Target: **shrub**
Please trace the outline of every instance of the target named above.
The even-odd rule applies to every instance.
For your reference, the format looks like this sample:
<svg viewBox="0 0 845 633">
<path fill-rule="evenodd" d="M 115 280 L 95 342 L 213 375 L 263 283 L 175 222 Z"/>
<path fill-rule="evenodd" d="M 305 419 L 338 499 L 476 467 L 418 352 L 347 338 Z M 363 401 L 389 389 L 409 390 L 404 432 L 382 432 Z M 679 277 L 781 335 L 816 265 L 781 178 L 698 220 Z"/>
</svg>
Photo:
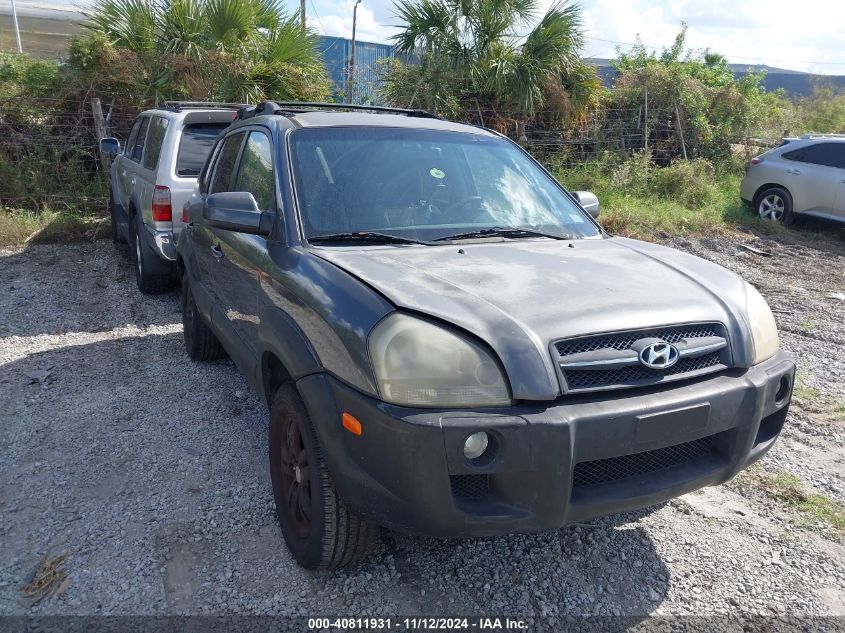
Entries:
<svg viewBox="0 0 845 633">
<path fill-rule="evenodd" d="M 690 161 L 677 161 L 664 168 L 653 169 L 649 175 L 647 187 L 649 191 L 660 197 L 676 201 L 689 209 L 693 209 L 711 203 L 715 197 L 715 170 L 712 164 L 704 158 Z"/>
</svg>

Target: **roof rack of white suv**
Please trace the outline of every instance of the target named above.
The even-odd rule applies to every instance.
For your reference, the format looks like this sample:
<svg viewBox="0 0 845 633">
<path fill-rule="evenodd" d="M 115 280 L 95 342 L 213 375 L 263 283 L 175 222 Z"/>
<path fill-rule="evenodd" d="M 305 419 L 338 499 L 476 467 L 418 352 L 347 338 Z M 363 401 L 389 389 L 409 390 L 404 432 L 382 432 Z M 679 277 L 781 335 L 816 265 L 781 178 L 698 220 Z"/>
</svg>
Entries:
<svg viewBox="0 0 845 633">
<path fill-rule="evenodd" d="M 829 138 L 845 138 L 845 134 L 833 133 L 809 133 L 799 137 L 802 139 Z"/>
<path fill-rule="evenodd" d="M 250 107 L 249 104 L 239 103 L 213 102 L 185 101 L 178 101 L 168 100 L 160 103 L 158 107 L 160 109 L 179 112 L 185 109 L 224 109 L 239 110 L 243 108 Z"/>
</svg>

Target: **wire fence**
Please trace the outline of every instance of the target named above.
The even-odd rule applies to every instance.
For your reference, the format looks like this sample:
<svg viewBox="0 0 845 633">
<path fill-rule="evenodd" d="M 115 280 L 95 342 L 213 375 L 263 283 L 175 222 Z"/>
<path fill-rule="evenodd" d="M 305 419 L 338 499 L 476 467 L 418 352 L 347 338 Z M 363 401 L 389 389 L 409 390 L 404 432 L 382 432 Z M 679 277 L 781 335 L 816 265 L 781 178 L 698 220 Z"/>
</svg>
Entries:
<svg viewBox="0 0 845 633">
<path fill-rule="evenodd" d="M 88 94 L 81 97 L 35 99 L 19 97 L 0 98 L 0 206 L 33 209 L 64 207 L 87 211 L 105 211 L 108 193 L 107 178 L 98 148 L 98 127 L 93 106 L 96 95 Z M 565 126 L 559 125 L 560 113 L 549 111 L 539 112 L 527 122 L 513 114 L 479 110 L 468 117 L 467 123 L 490 125 L 519 142 L 543 162 L 558 169 L 581 166 L 599 161 L 620 161 L 636 153 L 646 152 L 654 164 L 665 165 L 679 158 L 697 158 L 698 149 L 685 128 L 685 122 L 673 113 L 648 113 L 645 104 L 628 109 L 605 109 L 592 111 Z M 124 142 L 141 108 L 101 95 L 102 118 L 99 122 L 106 136 L 113 136 Z M 734 150 L 749 158 L 769 143 L 737 137 Z"/>
<path fill-rule="evenodd" d="M 98 148 L 99 137 L 92 107 L 93 95 L 86 95 L 82 98 L 40 98 L 8 97 L 0 99 L 0 205 L 15 208 L 40 209 L 47 207 L 65 207 L 88 211 L 105 209 L 107 195 L 106 180 Z M 103 107 L 105 134 L 125 139 L 139 108 L 106 102 Z"/>
</svg>

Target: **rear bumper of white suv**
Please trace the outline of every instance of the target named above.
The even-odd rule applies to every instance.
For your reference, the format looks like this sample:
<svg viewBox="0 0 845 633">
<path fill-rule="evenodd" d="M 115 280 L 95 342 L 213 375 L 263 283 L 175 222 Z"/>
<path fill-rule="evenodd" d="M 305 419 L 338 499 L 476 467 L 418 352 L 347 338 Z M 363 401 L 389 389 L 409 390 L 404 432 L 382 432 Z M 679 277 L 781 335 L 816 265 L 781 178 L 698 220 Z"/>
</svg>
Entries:
<svg viewBox="0 0 845 633">
<path fill-rule="evenodd" d="M 145 225 L 148 235 L 148 241 L 150 245 L 162 259 L 170 261 L 175 261 L 176 257 L 176 242 L 173 236 L 172 230 L 157 230 Z"/>
</svg>

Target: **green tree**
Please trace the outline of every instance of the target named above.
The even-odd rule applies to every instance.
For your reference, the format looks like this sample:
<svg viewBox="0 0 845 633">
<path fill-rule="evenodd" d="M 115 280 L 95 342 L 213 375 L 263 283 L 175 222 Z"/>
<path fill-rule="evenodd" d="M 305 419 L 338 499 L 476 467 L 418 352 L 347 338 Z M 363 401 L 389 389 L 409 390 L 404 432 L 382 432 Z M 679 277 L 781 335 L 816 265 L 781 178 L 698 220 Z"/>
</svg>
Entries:
<svg viewBox="0 0 845 633">
<path fill-rule="evenodd" d="M 579 4 L 555 3 L 537 20 L 538 0 L 398 0 L 395 6 L 396 14 L 407 25 L 395 38 L 399 51 L 419 58 L 418 66 L 393 61 L 387 72 L 384 93 L 389 101 L 410 107 L 422 107 L 454 117 L 476 119 L 479 123 L 499 127 L 513 121 L 519 129 L 540 110 L 554 105 L 554 98 L 569 100 L 570 92 L 559 90 L 562 77 L 584 75 L 585 68 L 578 54 L 584 42 Z M 559 109 L 568 112 L 589 99 L 573 100 Z"/>
<path fill-rule="evenodd" d="M 634 126 L 649 132 L 649 147 L 663 150 L 657 158 L 667 161 L 683 156 L 684 148 L 689 158 L 700 157 L 719 161 L 732 157 L 732 145 L 743 143 L 749 136 L 779 136 L 788 122 L 790 106 L 780 93 L 766 93 L 761 83 L 764 75 L 760 73 L 748 73 L 736 79 L 724 57 L 709 50 L 693 51 L 686 47 L 686 25 L 684 24 L 672 45 L 659 53 L 651 52 L 640 43 L 627 53 L 620 52 L 615 66 L 619 73 L 611 95 L 610 108 L 627 113 Z M 648 118 L 644 114 L 646 89 L 648 93 Z"/>
<path fill-rule="evenodd" d="M 125 63 L 140 71 L 140 78 L 150 101 L 168 98 L 217 99 L 239 101 L 254 101 L 262 99 L 321 99 L 329 93 L 329 87 L 314 32 L 300 28 L 298 14 L 287 14 L 278 0 L 96 0 L 88 15 L 89 41 L 77 42 L 70 59 L 80 68 L 90 70 L 94 81 L 105 71 L 106 76 L 114 76 L 113 67 Z M 114 56 L 108 49 L 119 51 Z"/>
</svg>

